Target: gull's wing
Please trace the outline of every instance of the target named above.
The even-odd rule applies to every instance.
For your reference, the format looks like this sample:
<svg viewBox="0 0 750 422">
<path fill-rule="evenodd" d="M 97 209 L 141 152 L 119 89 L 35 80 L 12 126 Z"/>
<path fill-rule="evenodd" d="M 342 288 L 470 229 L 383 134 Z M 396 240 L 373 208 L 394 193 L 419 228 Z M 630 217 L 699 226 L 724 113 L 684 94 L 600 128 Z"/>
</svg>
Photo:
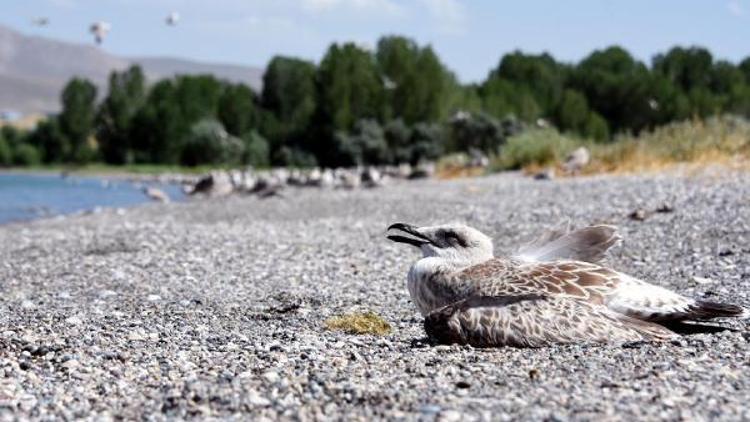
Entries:
<svg viewBox="0 0 750 422">
<path fill-rule="evenodd" d="M 507 346 L 522 347 L 540 347 L 556 344 L 591 342 L 591 343 L 665 340 L 677 336 L 673 332 L 656 324 L 631 318 L 611 311 L 604 306 L 575 299 L 530 294 L 511 297 L 473 297 L 437 309 L 427 316 L 424 325 L 428 336 L 442 343 L 469 344 L 476 347 Z"/>
<path fill-rule="evenodd" d="M 595 264 L 575 261 L 565 261 L 534 263 L 527 263 L 496 258 L 468 268 L 455 274 L 457 285 L 462 285 L 473 295 L 494 297 L 511 296 L 529 294 L 565 297 L 603 304 L 606 298 L 614 293 L 619 279 L 619 273 Z"/>
<path fill-rule="evenodd" d="M 613 312 L 646 321 L 667 322 L 671 321 L 702 320 L 723 317 L 747 318 L 750 314 L 740 306 L 696 300 L 599 265 L 585 262 L 575 261 L 540 262 L 526 263 L 513 260 L 493 259 L 468 268 L 455 274 L 457 285 L 472 296 L 487 297 L 500 297 L 524 295 L 541 295 L 574 299 L 605 306 Z"/>
<path fill-rule="evenodd" d="M 544 233 L 538 238 L 519 249 L 515 257 L 528 262 L 540 262 L 558 260 L 575 260 L 595 263 L 603 259 L 606 252 L 621 240 L 621 236 L 617 232 L 616 227 L 607 225 L 595 225 L 576 230 L 572 230 L 567 222 Z"/>
</svg>

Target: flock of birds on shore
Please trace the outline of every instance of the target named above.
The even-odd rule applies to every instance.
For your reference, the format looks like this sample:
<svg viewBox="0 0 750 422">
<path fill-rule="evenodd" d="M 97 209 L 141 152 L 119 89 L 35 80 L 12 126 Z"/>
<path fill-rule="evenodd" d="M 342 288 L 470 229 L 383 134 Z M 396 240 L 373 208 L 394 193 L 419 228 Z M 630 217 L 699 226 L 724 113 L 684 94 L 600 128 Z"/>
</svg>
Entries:
<svg viewBox="0 0 750 422">
<path fill-rule="evenodd" d="M 151 176 L 131 178 L 132 182 L 145 184 L 142 188 L 143 193 L 152 200 L 160 202 L 169 202 L 168 194 L 155 187 L 147 184 L 151 182 L 178 184 L 183 185 L 183 192 L 190 196 L 209 197 L 213 198 L 236 194 L 252 194 L 262 198 L 277 196 L 283 196 L 283 192 L 287 187 L 344 189 L 371 188 L 380 187 L 392 180 L 407 180 L 432 177 L 435 172 L 435 163 L 423 163 L 415 166 L 404 164 L 396 166 L 375 166 L 329 169 L 320 168 L 300 169 L 275 168 L 268 170 L 257 170 L 252 168 L 228 170 L 214 170 L 202 176 L 178 174 L 163 174 L 155 177 Z"/>
<path fill-rule="evenodd" d="M 106 37 L 112 29 L 111 23 L 104 21 L 96 21 L 89 26 L 88 30 L 92 35 L 96 44 L 101 45 Z M 176 26 L 180 20 L 180 14 L 177 12 L 171 12 L 165 19 L 165 24 L 169 26 Z M 31 20 L 32 25 L 40 27 L 44 27 L 49 26 L 51 22 L 48 17 L 38 17 Z"/>
<path fill-rule="evenodd" d="M 423 162 L 413 166 L 407 163 L 396 165 L 366 166 L 333 169 L 327 168 L 293 169 L 280 167 L 267 170 L 257 170 L 252 168 L 228 170 L 214 170 L 202 176 L 179 174 L 162 174 L 155 177 L 133 178 L 133 182 L 152 182 L 178 184 L 183 186 L 184 193 L 190 195 L 216 197 L 237 193 L 244 194 L 255 194 L 259 197 L 283 196 L 282 191 L 287 187 L 335 188 L 354 189 L 362 187 L 371 188 L 382 186 L 390 180 L 408 180 L 433 177 L 436 172 L 436 164 L 431 162 Z M 590 152 L 584 147 L 580 147 L 570 153 L 564 161 L 560 163 L 560 168 L 566 175 L 577 176 L 590 161 Z M 464 164 L 465 169 L 489 167 L 489 159 L 481 153 L 474 153 Z M 152 186 L 145 186 L 142 192 L 151 199 L 160 202 L 169 202 L 168 194 Z M 554 167 L 549 167 L 534 175 L 534 179 L 541 180 L 555 179 Z"/>
</svg>

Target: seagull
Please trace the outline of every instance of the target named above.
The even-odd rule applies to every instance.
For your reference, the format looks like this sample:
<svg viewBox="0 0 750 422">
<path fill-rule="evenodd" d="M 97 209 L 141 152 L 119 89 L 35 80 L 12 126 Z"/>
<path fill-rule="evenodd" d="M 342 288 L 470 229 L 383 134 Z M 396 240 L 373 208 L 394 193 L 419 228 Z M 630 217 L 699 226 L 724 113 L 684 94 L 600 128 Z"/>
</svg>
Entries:
<svg viewBox="0 0 750 422">
<path fill-rule="evenodd" d="M 590 153 L 587 148 L 582 146 L 576 149 L 569 154 L 563 164 L 563 168 L 570 174 L 577 175 L 590 161 Z"/>
<path fill-rule="evenodd" d="M 95 41 L 99 46 L 102 42 L 111 29 L 111 24 L 107 22 L 99 21 L 91 24 L 89 28 L 89 32 L 95 37 Z"/>
<path fill-rule="evenodd" d="M 152 200 L 159 202 L 165 203 L 169 203 L 170 199 L 168 195 L 163 191 L 157 188 L 153 187 L 142 187 L 142 191 L 146 196 Z"/>
<path fill-rule="evenodd" d="M 170 26 L 176 26 L 180 19 L 180 14 L 177 12 L 171 12 L 167 17 L 165 20 L 166 24 Z"/>
<path fill-rule="evenodd" d="M 750 314 L 740 306 L 693 299 L 604 266 L 601 262 L 606 252 L 621 240 L 615 227 L 607 225 L 595 225 L 576 230 L 557 228 L 546 233 L 508 258 L 494 257 L 492 239 L 476 229 L 462 224 L 451 224 L 423 227 L 398 222 L 388 228 L 390 240 L 419 248 L 424 256 L 411 266 L 406 280 L 411 299 L 425 319 L 424 327 L 429 337 L 441 343 L 469 344 L 476 347 L 510 346 L 519 347 L 542 347 L 558 344 L 583 343 L 623 343 L 637 341 L 664 341 L 678 336 L 664 324 L 706 320 L 722 317 L 747 318 Z"/>
<path fill-rule="evenodd" d="M 49 18 L 45 17 L 38 17 L 31 20 L 32 25 L 42 27 L 49 25 Z"/>
</svg>

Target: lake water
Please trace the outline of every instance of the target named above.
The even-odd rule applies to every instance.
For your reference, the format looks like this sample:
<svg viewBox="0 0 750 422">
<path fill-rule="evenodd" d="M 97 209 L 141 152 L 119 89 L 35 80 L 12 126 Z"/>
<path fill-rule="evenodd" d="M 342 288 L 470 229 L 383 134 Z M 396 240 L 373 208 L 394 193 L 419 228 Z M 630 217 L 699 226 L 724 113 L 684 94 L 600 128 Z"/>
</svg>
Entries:
<svg viewBox="0 0 750 422">
<path fill-rule="evenodd" d="M 0 173 L 0 224 L 16 221 L 20 221 L 90 210 L 100 207 L 128 207 L 151 201 L 142 191 L 142 185 L 123 180 L 73 176 L 64 178 L 58 175 L 6 174 Z M 153 185 L 166 192 L 174 202 L 184 200 L 185 196 L 178 185 Z"/>
</svg>

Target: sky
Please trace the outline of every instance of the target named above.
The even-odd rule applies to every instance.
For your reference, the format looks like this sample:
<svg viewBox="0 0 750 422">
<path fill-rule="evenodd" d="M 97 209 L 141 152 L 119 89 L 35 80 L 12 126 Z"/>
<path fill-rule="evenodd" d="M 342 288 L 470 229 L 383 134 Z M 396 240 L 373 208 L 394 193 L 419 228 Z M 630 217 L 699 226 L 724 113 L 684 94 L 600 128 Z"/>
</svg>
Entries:
<svg viewBox="0 0 750 422">
<path fill-rule="evenodd" d="M 649 62 L 654 55 L 676 45 L 700 45 L 709 48 L 717 58 L 738 61 L 750 55 L 750 0 L 533 0 L 515 1 L 493 0 L 3 0 L 0 23 L 25 33 L 82 43 L 94 43 L 88 28 L 95 21 L 109 22 L 112 28 L 101 48 L 111 53 L 128 56 L 165 56 L 189 58 L 204 61 L 264 66 L 275 54 L 288 55 L 318 61 L 332 42 L 353 41 L 372 48 L 381 35 L 396 34 L 411 37 L 419 43 L 432 45 L 446 65 L 464 82 L 481 81 L 504 54 L 517 49 L 531 53 L 549 52 L 559 60 L 570 62 L 579 60 L 595 50 L 615 44 L 625 47 L 639 59 Z M 163 21 L 172 12 L 179 12 L 180 22 L 169 28 Z M 32 19 L 48 17 L 50 24 L 41 28 L 32 24 Z"/>
</svg>

